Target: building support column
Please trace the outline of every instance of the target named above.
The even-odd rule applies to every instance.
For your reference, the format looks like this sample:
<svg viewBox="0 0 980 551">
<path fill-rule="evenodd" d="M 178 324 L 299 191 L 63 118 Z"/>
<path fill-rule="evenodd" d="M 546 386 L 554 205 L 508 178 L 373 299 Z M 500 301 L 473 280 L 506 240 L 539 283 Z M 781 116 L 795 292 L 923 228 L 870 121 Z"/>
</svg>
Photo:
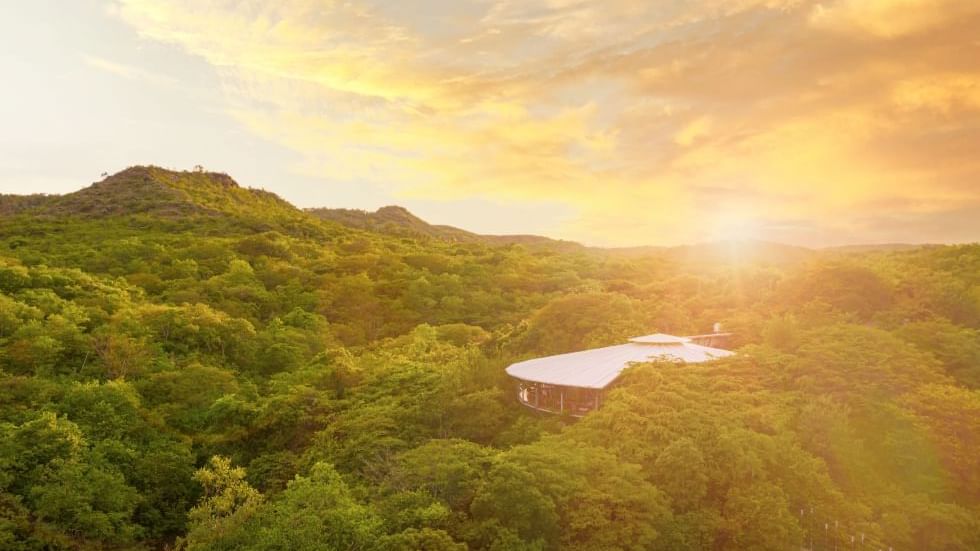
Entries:
<svg viewBox="0 0 980 551">
<path fill-rule="evenodd" d="M 564 389 L 563 386 L 560 390 L 560 413 L 564 413 Z"/>
</svg>

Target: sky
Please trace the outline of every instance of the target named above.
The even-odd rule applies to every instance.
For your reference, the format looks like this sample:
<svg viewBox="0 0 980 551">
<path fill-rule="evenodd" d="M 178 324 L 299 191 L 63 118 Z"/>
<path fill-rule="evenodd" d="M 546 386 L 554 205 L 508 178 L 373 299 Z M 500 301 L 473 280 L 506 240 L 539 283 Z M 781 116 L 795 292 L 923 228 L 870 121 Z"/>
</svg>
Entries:
<svg viewBox="0 0 980 551">
<path fill-rule="evenodd" d="M 668 245 L 730 239 L 757 239 L 809 246 L 899 242 L 980 242 L 980 2 L 973 0 L 455 0 L 379 1 L 71 0 L 0 1 L 0 193 L 71 192 L 128 166 L 142 163 L 187 170 L 197 164 L 232 175 L 242 185 L 265 188 L 302 207 L 376 208 L 399 203 L 427 220 L 485 233 L 534 233 L 605 246 Z"/>
</svg>

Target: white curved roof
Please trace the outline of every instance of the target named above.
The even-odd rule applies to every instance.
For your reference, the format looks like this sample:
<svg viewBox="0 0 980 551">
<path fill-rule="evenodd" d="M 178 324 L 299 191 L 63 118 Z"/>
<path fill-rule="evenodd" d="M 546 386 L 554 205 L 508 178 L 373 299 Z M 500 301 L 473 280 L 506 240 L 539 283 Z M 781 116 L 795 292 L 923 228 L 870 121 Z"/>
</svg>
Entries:
<svg viewBox="0 0 980 551">
<path fill-rule="evenodd" d="M 676 337 L 658 334 L 644 337 L 637 337 L 624 344 L 527 360 L 510 365 L 505 371 L 511 376 L 523 380 L 556 385 L 589 388 L 604 388 L 614 381 L 624 369 L 632 363 L 660 360 L 676 361 L 688 363 L 698 363 L 732 355 L 731 351 L 694 344 L 684 337 Z"/>
<path fill-rule="evenodd" d="M 649 344 L 678 344 L 690 342 L 692 338 L 675 336 L 661 333 L 629 338 L 629 341 L 634 343 Z"/>
</svg>

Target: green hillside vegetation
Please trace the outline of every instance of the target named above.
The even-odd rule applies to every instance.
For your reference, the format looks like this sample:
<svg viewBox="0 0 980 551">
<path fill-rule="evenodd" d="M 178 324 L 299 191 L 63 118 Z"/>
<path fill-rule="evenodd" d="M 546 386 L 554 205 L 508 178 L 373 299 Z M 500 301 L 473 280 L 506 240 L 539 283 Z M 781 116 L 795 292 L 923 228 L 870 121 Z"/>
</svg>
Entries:
<svg viewBox="0 0 980 551">
<path fill-rule="evenodd" d="M 270 193 L 240 187 L 225 175 L 134 167 L 68 196 L 0 197 L 0 550 L 240 549 L 523 550 L 758 549 L 847 549 L 854 534 L 864 549 L 980 549 L 980 244 L 846 253 L 768 249 L 765 255 L 636 254 L 420 235 L 297 209 Z M 701 365 L 653 363 L 630 368 L 599 410 L 579 420 L 535 414 L 519 406 L 504 367 L 519 359 L 621 342 L 636 333 L 705 333 L 717 320 L 735 334 L 738 356 Z"/>
<path fill-rule="evenodd" d="M 478 234 L 451 226 L 430 224 L 400 206 L 385 206 L 374 212 L 352 209 L 310 208 L 305 211 L 318 218 L 336 222 L 346 226 L 399 236 L 435 239 L 461 243 L 479 243 L 495 245 L 519 244 L 535 248 L 544 248 L 552 250 L 577 251 L 584 249 L 582 245 L 569 241 L 557 240 L 535 235 L 496 235 Z"/>
<path fill-rule="evenodd" d="M 478 242 L 482 239 L 480 235 L 450 226 L 429 224 L 402 207 L 396 206 L 385 206 L 374 212 L 352 209 L 311 208 L 305 211 L 324 220 L 331 220 L 346 226 L 391 234 L 418 237 L 428 237 L 463 242 Z"/>
</svg>

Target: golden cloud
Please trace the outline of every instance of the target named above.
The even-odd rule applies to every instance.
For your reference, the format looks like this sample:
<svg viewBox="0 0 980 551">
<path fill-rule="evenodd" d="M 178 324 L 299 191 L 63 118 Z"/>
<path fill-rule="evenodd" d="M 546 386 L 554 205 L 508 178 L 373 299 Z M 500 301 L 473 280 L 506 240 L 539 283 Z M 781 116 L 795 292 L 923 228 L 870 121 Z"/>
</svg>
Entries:
<svg viewBox="0 0 980 551">
<path fill-rule="evenodd" d="M 868 33 L 880 38 L 894 38 L 943 27 L 961 18 L 975 16 L 980 10 L 978 3 L 971 0 L 837 0 L 836 2 L 818 3 L 810 13 L 810 22 L 815 26 L 838 31 Z"/>
<path fill-rule="evenodd" d="M 813 244 L 866 239 L 919 240 L 894 220 L 917 219 L 980 206 L 980 167 L 970 147 L 980 143 L 980 3 L 951 0 L 757 0 L 660 3 L 620 0 L 600 4 L 568 0 L 430 2 L 410 9 L 392 4 L 287 0 L 271 6 L 217 0 L 158 3 L 147 0 L 117 0 L 112 10 L 147 38 L 176 44 L 210 62 L 222 76 L 229 112 L 252 132 L 301 152 L 306 160 L 298 169 L 330 181 L 360 181 L 387 186 L 401 194 L 443 199 L 477 196 L 516 201 L 554 201 L 575 207 L 579 218 L 555 230 L 565 237 L 606 244 L 670 243 L 728 237 L 735 228 L 761 238 Z M 980 239 L 980 224 L 950 237 Z"/>
</svg>

